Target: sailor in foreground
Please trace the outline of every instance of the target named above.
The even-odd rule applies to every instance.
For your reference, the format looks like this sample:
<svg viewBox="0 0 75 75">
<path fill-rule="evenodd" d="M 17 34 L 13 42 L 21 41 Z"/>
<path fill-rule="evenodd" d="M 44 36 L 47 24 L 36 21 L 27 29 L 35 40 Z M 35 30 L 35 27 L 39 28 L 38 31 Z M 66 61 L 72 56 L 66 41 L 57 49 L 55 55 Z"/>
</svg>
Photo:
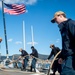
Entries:
<svg viewBox="0 0 75 75">
<path fill-rule="evenodd" d="M 38 52 L 37 51 L 34 47 L 35 46 L 31 46 L 32 52 L 30 55 L 33 59 L 32 60 L 31 67 L 30 71 L 32 72 L 33 68 L 35 73 L 36 71 L 36 64 L 38 56 Z"/>
<path fill-rule="evenodd" d="M 21 56 L 20 54 L 19 59 L 23 58 L 23 64 L 22 62 L 23 67 L 21 68 L 22 72 L 23 70 L 26 71 L 27 64 L 29 59 L 28 53 L 24 50 L 21 48 L 18 50 L 21 52 Z"/>
<path fill-rule="evenodd" d="M 62 49 L 61 53 L 60 58 L 58 61 L 61 65 L 62 62 L 62 67 L 61 75 L 75 75 L 75 20 L 73 20 L 69 18 L 67 18 L 65 13 L 62 11 L 57 11 L 54 15 L 53 19 L 50 21 L 53 23 L 57 23 L 61 34 L 62 40 Z M 62 61 L 64 60 L 64 64 Z"/>
<path fill-rule="evenodd" d="M 58 61 L 59 55 L 56 60 L 54 62 L 52 68 L 53 72 L 54 73 L 50 75 L 55 75 L 55 73 L 57 70 L 60 74 L 61 72 L 61 64 L 58 63 Z M 50 47 L 52 50 L 48 58 L 47 57 L 47 62 L 54 54 L 54 56 L 60 51 L 59 47 L 55 47 L 55 45 L 53 44 L 51 44 Z"/>
</svg>

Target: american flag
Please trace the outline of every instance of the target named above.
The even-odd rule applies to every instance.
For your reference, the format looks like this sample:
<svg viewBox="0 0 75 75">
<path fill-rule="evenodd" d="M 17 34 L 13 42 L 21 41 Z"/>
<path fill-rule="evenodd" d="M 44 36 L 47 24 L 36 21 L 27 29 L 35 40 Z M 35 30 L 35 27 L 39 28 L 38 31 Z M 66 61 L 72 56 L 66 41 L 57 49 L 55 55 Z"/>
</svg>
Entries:
<svg viewBox="0 0 75 75">
<path fill-rule="evenodd" d="M 18 15 L 26 12 L 26 6 L 23 4 L 6 4 L 4 3 L 6 6 L 7 7 L 9 8 L 4 8 L 4 13 L 7 13 L 11 15 Z"/>
</svg>

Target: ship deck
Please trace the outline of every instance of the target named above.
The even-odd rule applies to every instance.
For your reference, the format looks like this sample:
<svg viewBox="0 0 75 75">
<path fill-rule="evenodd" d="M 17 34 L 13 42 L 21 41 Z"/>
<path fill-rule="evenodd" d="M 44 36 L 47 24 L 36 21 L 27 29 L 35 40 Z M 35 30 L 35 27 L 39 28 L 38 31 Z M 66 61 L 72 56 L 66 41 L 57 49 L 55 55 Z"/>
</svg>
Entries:
<svg viewBox="0 0 75 75">
<path fill-rule="evenodd" d="M 47 75 L 44 73 L 38 73 L 32 72 L 22 71 L 19 69 L 0 69 L 0 75 Z"/>
<path fill-rule="evenodd" d="M 46 73 L 42 72 L 37 73 L 36 71 L 36 73 L 34 72 L 22 71 L 19 69 L 0 69 L 0 75 L 48 75 Z M 60 74 L 55 74 L 58 75 Z"/>
</svg>

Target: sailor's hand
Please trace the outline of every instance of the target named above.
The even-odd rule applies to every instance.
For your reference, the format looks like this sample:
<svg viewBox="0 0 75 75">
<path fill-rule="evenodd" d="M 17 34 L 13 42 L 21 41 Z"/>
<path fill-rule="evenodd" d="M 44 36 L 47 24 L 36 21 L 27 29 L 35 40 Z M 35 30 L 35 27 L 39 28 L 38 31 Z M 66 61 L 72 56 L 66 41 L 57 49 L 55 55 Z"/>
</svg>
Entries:
<svg viewBox="0 0 75 75">
<path fill-rule="evenodd" d="M 50 61 L 48 60 L 47 58 L 46 62 Z"/>
<path fill-rule="evenodd" d="M 63 59 L 61 58 L 59 58 L 58 61 L 59 64 L 62 64 L 63 63 Z"/>
<path fill-rule="evenodd" d="M 33 58 L 35 56 L 31 55 L 29 55 Z"/>
<path fill-rule="evenodd" d="M 19 59 L 20 61 L 21 57 L 20 55 L 18 59 Z"/>
</svg>

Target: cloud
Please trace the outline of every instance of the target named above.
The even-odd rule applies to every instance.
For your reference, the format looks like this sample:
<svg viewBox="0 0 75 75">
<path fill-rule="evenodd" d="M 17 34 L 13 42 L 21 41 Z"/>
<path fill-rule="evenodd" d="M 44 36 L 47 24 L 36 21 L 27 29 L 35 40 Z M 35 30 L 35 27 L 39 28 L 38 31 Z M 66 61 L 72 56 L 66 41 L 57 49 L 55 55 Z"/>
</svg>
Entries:
<svg viewBox="0 0 75 75">
<path fill-rule="evenodd" d="M 28 10 L 26 10 L 26 13 L 28 13 Z"/>
<path fill-rule="evenodd" d="M 29 42 L 26 44 L 39 44 L 36 42 Z"/>
<path fill-rule="evenodd" d="M 2 4 L 0 0 L 0 8 L 2 8 Z"/>
<path fill-rule="evenodd" d="M 60 39 L 58 39 L 57 38 L 56 43 L 59 43 L 60 41 Z"/>
<path fill-rule="evenodd" d="M 36 3 L 38 1 L 36 0 L 4 0 L 5 3 L 10 3 L 8 4 L 17 3 L 24 3 L 28 5 L 32 5 Z"/>
<path fill-rule="evenodd" d="M 51 40 L 50 43 L 55 44 L 55 43 L 59 43 L 60 41 L 60 39 L 56 39 L 55 41 Z"/>
<path fill-rule="evenodd" d="M 23 3 L 27 5 L 32 5 L 36 3 L 38 1 L 36 0 L 4 0 L 4 2 L 9 4 L 18 3 Z M 2 8 L 2 2 L 0 0 L 0 8 Z"/>
<path fill-rule="evenodd" d="M 13 39 L 8 39 L 8 42 L 12 42 Z"/>
<path fill-rule="evenodd" d="M 32 5 L 36 3 L 38 1 L 36 0 L 25 0 L 25 3 L 28 5 Z"/>
<path fill-rule="evenodd" d="M 24 3 L 24 0 L 4 0 L 5 3 L 11 3 L 9 4 L 16 3 Z M 27 0 L 25 0 L 25 1 L 26 1 Z"/>
<path fill-rule="evenodd" d="M 19 45 L 17 44 L 22 44 L 22 42 L 21 41 L 18 41 L 14 43 L 16 44 Z"/>
</svg>

